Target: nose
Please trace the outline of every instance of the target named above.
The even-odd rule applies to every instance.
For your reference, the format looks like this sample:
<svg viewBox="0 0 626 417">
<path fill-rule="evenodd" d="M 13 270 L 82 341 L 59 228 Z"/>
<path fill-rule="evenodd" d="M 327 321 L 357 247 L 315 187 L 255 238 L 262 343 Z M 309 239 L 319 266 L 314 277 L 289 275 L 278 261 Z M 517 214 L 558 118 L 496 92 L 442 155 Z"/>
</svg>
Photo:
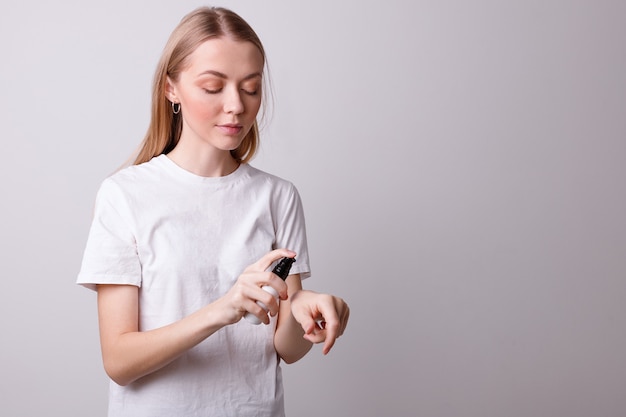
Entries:
<svg viewBox="0 0 626 417">
<path fill-rule="evenodd" d="M 225 91 L 224 98 L 224 112 L 234 114 L 241 114 L 244 110 L 244 106 L 241 97 L 239 89 L 235 88 L 232 88 Z"/>
</svg>

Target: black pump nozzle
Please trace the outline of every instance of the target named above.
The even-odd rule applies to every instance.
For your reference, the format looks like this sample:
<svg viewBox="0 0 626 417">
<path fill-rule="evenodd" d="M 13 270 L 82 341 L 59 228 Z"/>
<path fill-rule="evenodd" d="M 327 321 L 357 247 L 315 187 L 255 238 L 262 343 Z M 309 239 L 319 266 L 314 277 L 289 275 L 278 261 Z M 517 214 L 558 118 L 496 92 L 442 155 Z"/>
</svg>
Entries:
<svg viewBox="0 0 626 417">
<path fill-rule="evenodd" d="M 278 276 L 284 281 L 287 277 L 291 268 L 292 264 L 295 262 L 295 258 L 291 258 L 285 257 L 286 258 L 282 258 L 279 262 L 274 268 L 272 272 Z"/>
</svg>

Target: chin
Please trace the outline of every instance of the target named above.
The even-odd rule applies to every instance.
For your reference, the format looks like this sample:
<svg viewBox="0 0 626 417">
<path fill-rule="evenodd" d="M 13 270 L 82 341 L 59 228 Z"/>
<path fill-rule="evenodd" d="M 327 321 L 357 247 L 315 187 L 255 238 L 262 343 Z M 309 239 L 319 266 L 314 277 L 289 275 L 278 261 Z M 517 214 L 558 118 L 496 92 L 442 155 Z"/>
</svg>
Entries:
<svg viewBox="0 0 626 417">
<path fill-rule="evenodd" d="M 237 141 L 232 142 L 228 143 L 225 143 L 221 146 L 219 146 L 220 149 L 226 151 L 233 151 L 239 148 L 241 145 L 243 141 L 244 140 L 239 140 Z"/>
</svg>

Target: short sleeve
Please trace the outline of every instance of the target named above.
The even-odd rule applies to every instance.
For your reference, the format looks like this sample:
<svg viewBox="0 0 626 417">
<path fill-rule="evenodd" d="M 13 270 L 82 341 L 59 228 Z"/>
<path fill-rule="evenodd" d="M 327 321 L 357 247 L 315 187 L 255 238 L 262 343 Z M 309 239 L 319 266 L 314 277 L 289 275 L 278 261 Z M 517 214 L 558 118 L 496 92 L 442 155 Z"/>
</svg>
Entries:
<svg viewBox="0 0 626 417">
<path fill-rule="evenodd" d="M 138 255 L 136 241 L 132 228 L 133 220 L 127 202 L 121 189 L 111 179 L 107 179 L 101 185 L 96 198 L 94 217 L 90 229 L 80 271 L 78 275 L 77 283 L 91 289 L 95 289 L 97 284 L 112 284 L 141 285 L 141 266 Z"/>
<path fill-rule="evenodd" d="M 278 221 L 276 225 L 276 248 L 286 248 L 297 252 L 296 260 L 291 269 L 291 274 L 299 274 L 303 280 L 311 275 L 304 212 L 302 202 L 299 194 L 295 186 L 289 184 L 288 192 L 286 196 L 280 199 Z"/>
</svg>

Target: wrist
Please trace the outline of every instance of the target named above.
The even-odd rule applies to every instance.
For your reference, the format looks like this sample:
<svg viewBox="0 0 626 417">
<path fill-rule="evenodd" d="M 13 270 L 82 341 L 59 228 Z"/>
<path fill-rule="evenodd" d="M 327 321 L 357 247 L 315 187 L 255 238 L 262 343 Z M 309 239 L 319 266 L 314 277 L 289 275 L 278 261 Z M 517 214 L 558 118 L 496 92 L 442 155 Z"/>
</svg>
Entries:
<svg viewBox="0 0 626 417">
<path fill-rule="evenodd" d="M 203 315 L 205 325 L 210 331 L 214 331 L 218 329 L 237 322 L 242 316 L 242 314 L 238 314 L 223 303 L 218 300 L 205 306 L 203 310 L 204 314 Z"/>
</svg>

